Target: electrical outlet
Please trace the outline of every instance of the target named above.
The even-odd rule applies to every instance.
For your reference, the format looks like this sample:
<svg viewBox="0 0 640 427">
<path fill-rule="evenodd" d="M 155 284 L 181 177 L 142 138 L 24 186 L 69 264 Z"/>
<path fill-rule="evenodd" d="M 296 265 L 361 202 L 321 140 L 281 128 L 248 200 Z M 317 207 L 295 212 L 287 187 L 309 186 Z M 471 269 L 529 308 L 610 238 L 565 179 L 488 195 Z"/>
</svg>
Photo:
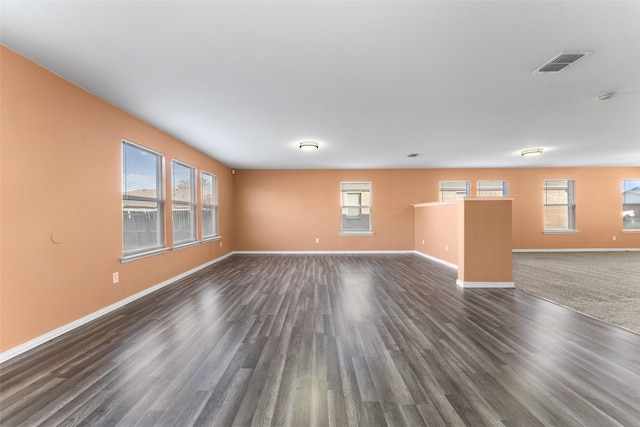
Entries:
<svg viewBox="0 0 640 427">
<path fill-rule="evenodd" d="M 445 245 L 445 251 L 448 251 L 448 245 Z"/>
<path fill-rule="evenodd" d="M 422 240 L 422 245 L 426 244 L 425 243 L 425 240 Z"/>
<path fill-rule="evenodd" d="M 617 239 L 615 235 L 612 236 L 613 241 L 617 241 L 615 240 Z"/>
<path fill-rule="evenodd" d="M 223 245 L 223 243 L 221 240 L 220 242 L 220 246 L 222 249 Z"/>
<path fill-rule="evenodd" d="M 317 237 L 315 240 L 315 243 L 319 243 L 320 241 L 319 237 L 318 239 Z"/>
<path fill-rule="evenodd" d="M 113 284 L 117 284 L 119 281 L 119 274 L 118 272 L 114 272 L 113 275 Z"/>
</svg>

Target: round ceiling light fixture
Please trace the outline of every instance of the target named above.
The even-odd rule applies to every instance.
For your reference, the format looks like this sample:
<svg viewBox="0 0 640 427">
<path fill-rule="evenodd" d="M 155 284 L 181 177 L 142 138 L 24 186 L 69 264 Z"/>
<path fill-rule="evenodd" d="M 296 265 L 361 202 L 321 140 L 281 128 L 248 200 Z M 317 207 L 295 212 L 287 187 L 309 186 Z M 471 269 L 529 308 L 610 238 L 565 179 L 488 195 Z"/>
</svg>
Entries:
<svg viewBox="0 0 640 427">
<path fill-rule="evenodd" d="M 611 99 L 614 96 L 615 92 L 606 92 L 608 93 L 603 93 L 595 97 L 596 100 L 603 101 Z"/>
<path fill-rule="evenodd" d="M 526 149 L 521 151 L 521 156 L 526 157 L 531 157 L 540 155 L 543 153 L 543 149 L 541 148 L 533 148 L 529 149 Z"/>
<path fill-rule="evenodd" d="M 300 150 L 309 151 L 314 151 L 318 149 L 319 147 L 317 142 L 311 141 L 304 141 L 299 143 L 299 148 Z"/>
</svg>

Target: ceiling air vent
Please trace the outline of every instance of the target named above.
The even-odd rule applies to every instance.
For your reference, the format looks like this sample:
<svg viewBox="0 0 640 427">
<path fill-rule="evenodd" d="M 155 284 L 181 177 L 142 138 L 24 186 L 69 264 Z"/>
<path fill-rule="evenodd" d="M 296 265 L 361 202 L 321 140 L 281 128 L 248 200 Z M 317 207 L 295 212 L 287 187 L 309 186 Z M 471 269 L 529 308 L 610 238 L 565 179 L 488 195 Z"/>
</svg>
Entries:
<svg viewBox="0 0 640 427">
<path fill-rule="evenodd" d="M 553 73 L 558 72 L 562 70 L 568 66 L 574 63 L 588 54 L 587 52 L 578 52 L 574 53 L 561 53 L 546 63 L 535 71 L 539 73 Z"/>
</svg>

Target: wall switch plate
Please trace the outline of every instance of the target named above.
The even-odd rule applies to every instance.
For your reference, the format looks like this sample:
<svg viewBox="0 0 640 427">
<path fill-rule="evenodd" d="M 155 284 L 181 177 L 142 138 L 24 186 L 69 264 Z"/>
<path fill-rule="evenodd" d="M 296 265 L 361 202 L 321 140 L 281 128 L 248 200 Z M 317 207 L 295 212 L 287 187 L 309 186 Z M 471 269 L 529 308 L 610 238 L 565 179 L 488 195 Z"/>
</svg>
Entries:
<svg viewBox="0 0 640 427">
<path fill-rule="evenodd" d="M 113 284 L 117 284 L 119 281 L 119 274 L 118 272 L 114 272 L 113 275 Z"/>
</svg>

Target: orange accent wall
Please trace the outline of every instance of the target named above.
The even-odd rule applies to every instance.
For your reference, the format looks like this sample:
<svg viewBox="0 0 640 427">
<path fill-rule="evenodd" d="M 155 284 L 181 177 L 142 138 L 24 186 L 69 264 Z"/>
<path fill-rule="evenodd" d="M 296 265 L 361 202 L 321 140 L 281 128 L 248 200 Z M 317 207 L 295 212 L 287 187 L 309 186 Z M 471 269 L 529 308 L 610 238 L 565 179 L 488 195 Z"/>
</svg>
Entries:
<svg viewBox="0 0 640 427">
<path fill-rule="evenodd" d="M 458 232 L 459 238 L 458 273 L 458 280 L 465 282 L 512 282 L 512 244 L 511 240 L 512 226 L 512 201 L 507 199 L 497 200 L 482 199 L 481 200 L 466 199 L 458 203 Z"/>
<path fill-rule="evenodd" d="M 447 202 L 445 203 L 431 203 L 424 205 L 415 207 L 415 239 L 414 246 L 416 251 L 439 259 L 455 265 L 459 265 L 458 258 L 459 246 L 458 202 Z"/>
<path fill-rule="evenodd" d="M 415 251 L 458 266 L 458 280 L 464 282 L 500 282 L 505 283 L 513 281 L 512 270 L 512 206 L 512 198 L 482 197 L 484 198 L 468 197 L 461 201 L 415 204 Z"/>
<path fill-rule="evenodd" d="M 44 69 L 4 47 L 0 47 L 1 140 L 0 281 L 0 351 L 5 351 L 228 253 L 233 248 L 233 179 L 229 168 Z M 163 153 L 168 178 L 171 159 L 177 159 L 217 175 L 219 196 L 219 228 L 224 240 L 210 242 L 123 264 L 119 263 L 122 251 L 121 206 L 121 142 L 123 138 Z M 167 247 L 171 245 L 171 220 L 166 220 Z M 64 241 L 56 245 L 51 238 L 55 231 Z M 120 283 L 112 284 L 112 272 L 119 272 Z M 165 215 L 170 219 L 171 205 L 166 202 Z M 165 188 L 167 200 L 171 194 Z"/>
<path fill-rule="evenodd" d="M 236 172 L 234 186 L 236 219 L 238 226 L 236 233 L 236 250 L 247 251 L 323 251 L 350 250 L 354 251 L 375 250 L 413 250 L 413 204 L 426 195 L 420 192 L 415 181 L 420 173 L 412 170 L 254 170 L 241 170 Z M 371 195 L 373 207 L 371 216 L 373 236 L 340 236 L 340 181 L 371 181 L 373 190 Z"/>
<path fill-rule="evenodd" d="M 514 249 L 640 248 L 640 232 L 622 232 L 622 193 L 621 180 L 626 179 L 640 179 L 640 167 L 602 168 L 527 168 L 479 169 L 349 170 L 238 170 L 234 185 L 235 213 L 238 225 L 235 249 L 240 251 L 317 250 L 414 250 L 417 236 L 414 232 L 413 204 L 436 202 L 439 197 L 439 180 L 470 180 L 474 196 L 478 180 L 508 180 L 508 194 L 513 196 L 512 240 Z M 372 216 L 374 237 L 340 237 L 339 182 L 353 180 L 372 181 Z M 578 234 L 543 234 L 543 184 L 545 179 L 574 179 L 576 184 L 576 223 Z M 315 237 L 320 237 L 320 244 L 315 244 Z"/>
</svg>

